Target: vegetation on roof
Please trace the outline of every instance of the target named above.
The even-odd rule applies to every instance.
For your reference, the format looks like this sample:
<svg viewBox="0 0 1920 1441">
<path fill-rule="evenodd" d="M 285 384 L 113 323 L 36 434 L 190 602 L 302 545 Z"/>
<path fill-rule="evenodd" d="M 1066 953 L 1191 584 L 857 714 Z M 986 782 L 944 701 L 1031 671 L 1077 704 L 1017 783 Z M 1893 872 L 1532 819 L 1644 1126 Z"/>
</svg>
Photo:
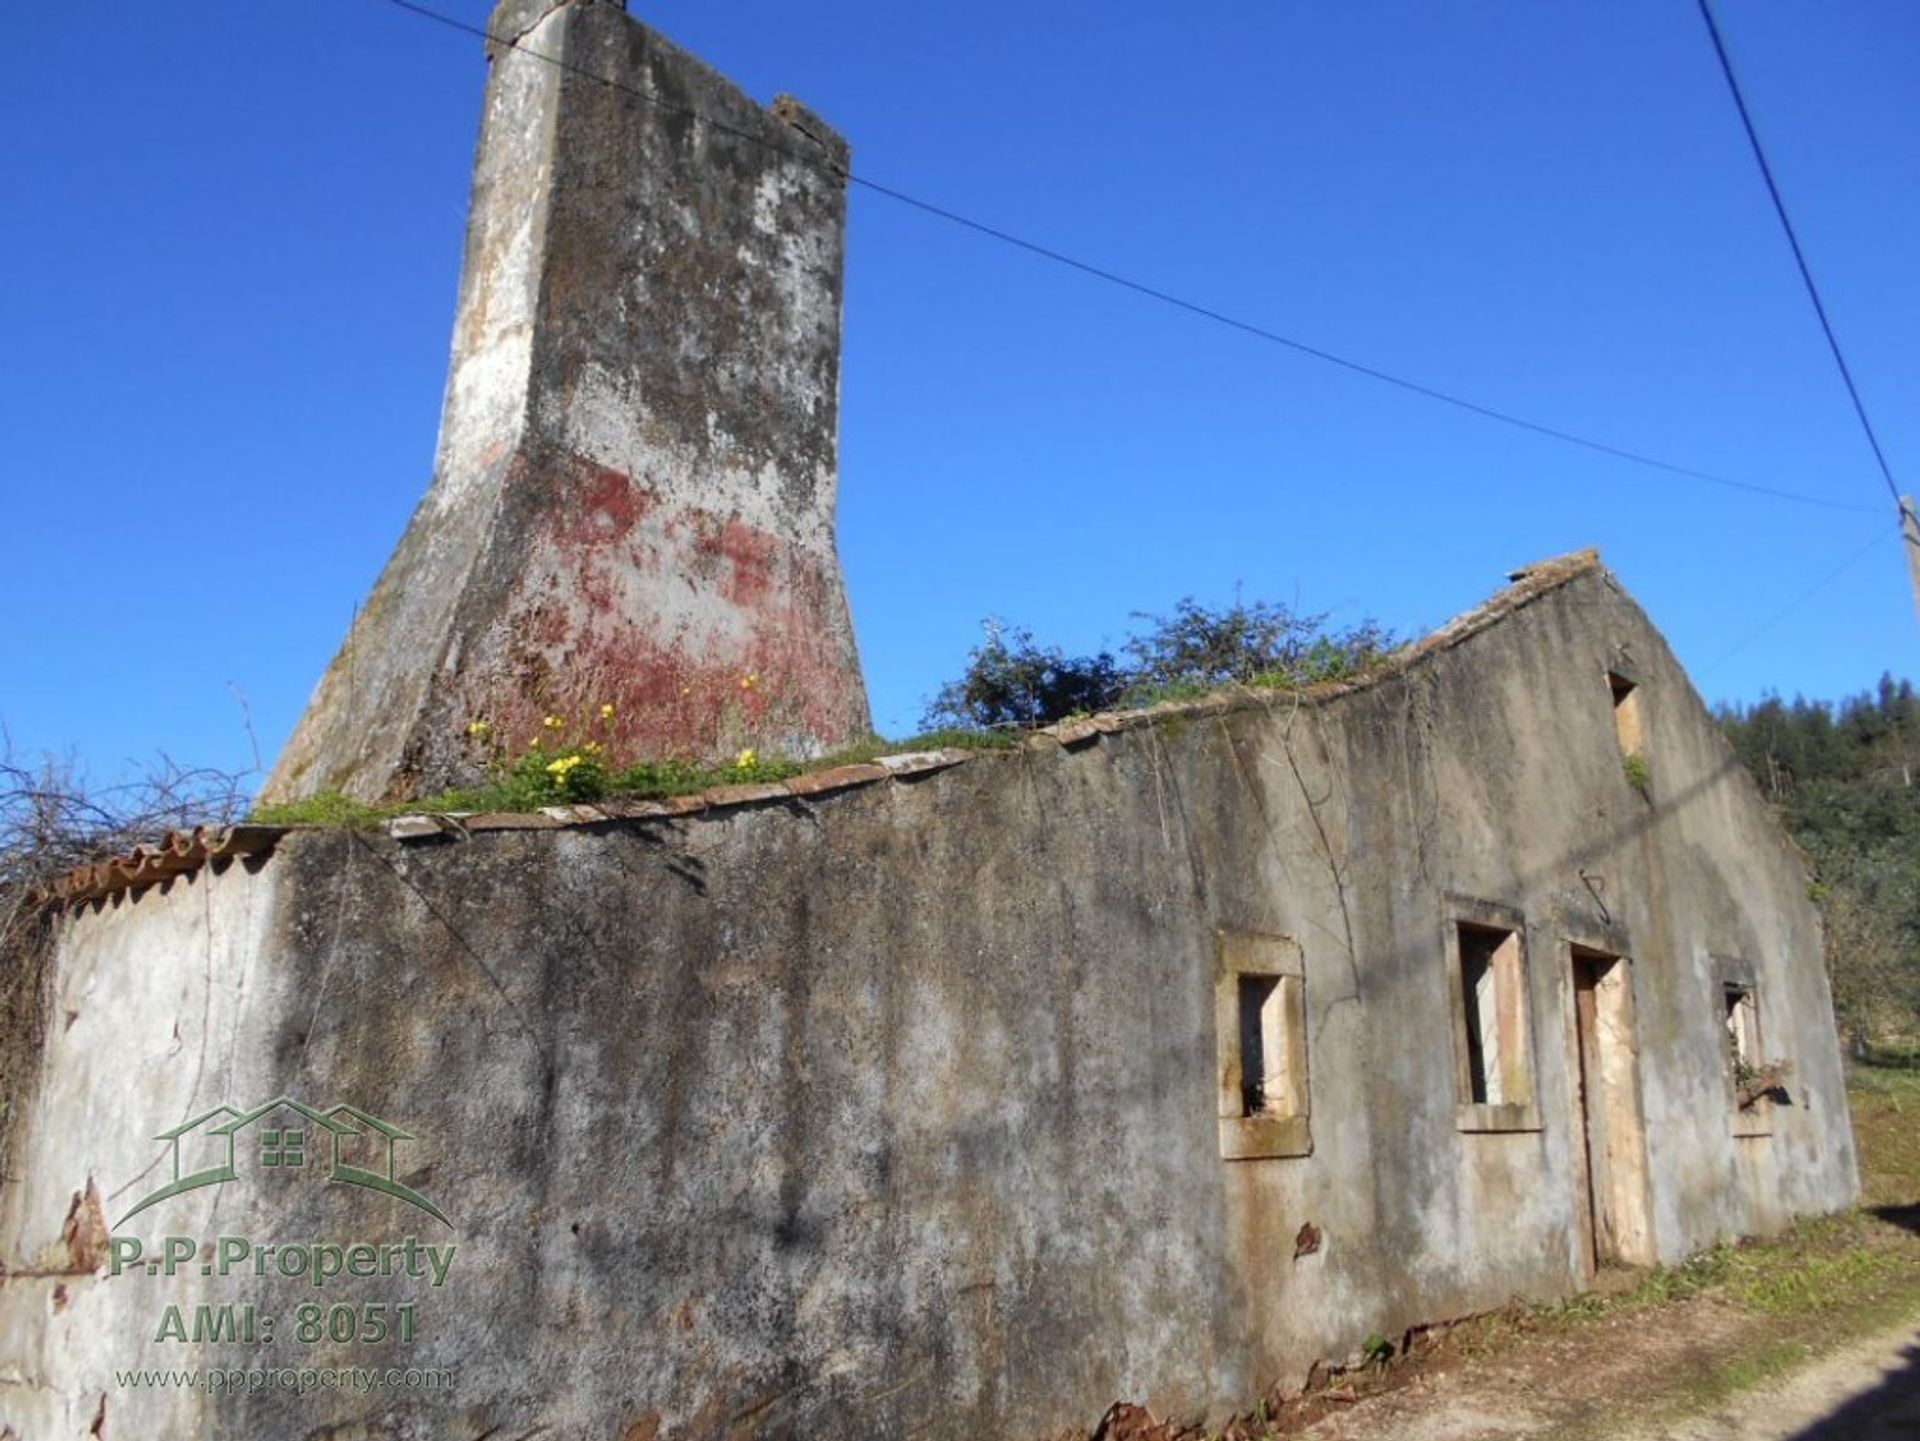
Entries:
<svg viewBox="0 0 1920 1441">
<path fill-rule="evenodd" d="M 879 736 L 807 763 L 746 748 L 721 765 L 678 759 L 621 762 L 602 746 L 611 729 L 611 706 L 577 719 L 553 715 L 522 752 L 507 753 L 483 720 L 470 723 L 467 736 L 487 758 L 487 778 L 481 785 L 389 803 L 367 804 L 333 792 L 257 809 L 249 819 L 262 824 L 372 825 L 405 813 L 529 812 L 550 806 L 613 800 L 657 800 L 695 794 L 729 784 L 776 781 L 900 752 L 942 748 L 995 749 L 1016 746 L 1025 732 L 1093 712 L 1196 697 L 1229 688 L 1286 689 L 1363 674 L 1393 655 L 1391 637 L 1371 621 L 1343 630 L 1329 630 L 1325 615 L 1301 615 L 1280 604 L 1240 601 L 1216 611 L 1187 598 L 1168 616 L 1136 615 L 1147 624 L 1115 656 L 1068 657 L 1058 648 L 1041 648 L 1028 632 L 989 621 L 987 639 L 970 654 L 964 674 L 942 688 L 925 713 L 929 731 L 897 742 Z"/>
<path fill-rule="evenodd" d="M 926 724 L 976 729 L 1041 727 L 1080 714 L 1192 698 L 1230 688 L 1285 690 L 1358 676 L 1379 667 L 1397 654 L 1394 638 L 1371 619 L 1343 629 L 1330 627 L 1328 614 L 1303 614 L 1277 602 L 1236 600 L 1229 606 L 1214 610 L 1187 596 L 1166 617 L 1136 612 L 1132 619 L 1145 623 L 1114 652 L 1069 657 L 1059 646 L 1040 646 L 1029 631 L 989 617 L 984 641 L 971 652 L 962 674 L 939 689 L 924 716 Z"/>
<path fill-rule="evenodd" d="M 743 749 L 729 764 L 707 765 L 687 760 L 640 762 L 614 768 L 583 747 L 557 742 L 536 747 L 498 766 L 483 785 L 400 801 L 369 804 L 333 792 L 257 809 L 249 819 L 267 825 L 371 826 L 404 814 L 531 812 L 553 805 L 586 804 L 604 800 L 657 800 L 697 794 L 724 785 L 781 781 L 799 774 L 870 761 L 882 755 L 937 749 L 1006 749 L 1020 743 L 1016 733 L 947 728 L 896 741 L 877 736 L 806 763 Z"/>
</svg>

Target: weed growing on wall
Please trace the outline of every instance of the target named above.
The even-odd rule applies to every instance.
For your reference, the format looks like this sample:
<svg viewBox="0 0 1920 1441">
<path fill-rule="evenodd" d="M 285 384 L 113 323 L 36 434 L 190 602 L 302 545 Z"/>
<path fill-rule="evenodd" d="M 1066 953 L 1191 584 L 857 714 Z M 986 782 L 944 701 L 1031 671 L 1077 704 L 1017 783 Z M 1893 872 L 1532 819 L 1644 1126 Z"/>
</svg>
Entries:
<svg viewBox="0 0 1920 1441">
<path fill-rule="evenodd" d="M 1651 765 L 1644 755 L 1637 753 L 1626 755 L 1623 761 L 1623 774 L 1628 783 L 1643 796 L 1650 796 L 1653 781 Z"/>
<path fill-rule="evenodd" d="M 943 729 L 896 741 L 875 735 L 858 744 L 807 763 L 746 748 L 725 764 L 707 765 L 686 758 L 619 763 L 609 760 L 604 751 L 588 753 L 584 745 L 568 746 L 563 735 L 550 745 L 535 744 L 517 755 L 502 757 L 485 785 L 402 801 L 368 805 L 331 791 L 295 802 L 259 808 L 250 818 L 262 824 L 285 825 L 372 826 L 402 814 L 530 811 L 551 805 L 585 803 L 603 799 L 660 800 L 695 794 L 724 785 L 780 781 L 809 770 L 821 770 L 869 761 L 881 755 L 937 749 L 1007 749 L 1021 743 L 1017 733 Z"/>
</svg>

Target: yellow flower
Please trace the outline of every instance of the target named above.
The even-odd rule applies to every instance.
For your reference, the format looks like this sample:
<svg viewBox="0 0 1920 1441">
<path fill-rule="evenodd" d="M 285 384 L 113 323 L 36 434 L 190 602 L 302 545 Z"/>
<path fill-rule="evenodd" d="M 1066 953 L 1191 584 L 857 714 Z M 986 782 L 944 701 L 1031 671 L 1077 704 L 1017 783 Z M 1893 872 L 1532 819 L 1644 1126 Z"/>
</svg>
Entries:
<svg viewBox="0 0 1920 1441">
<path fill-rule="evenodd" d="M 491 730 L 490 724 L 482 719 L 476 719 L 467 725 L 467 734 L 474 738 L 483 738 L 489 734 Z"/>
<path fill-rule="evenodd" d="M 753 689 L 757 683 L 757 675 L 750 673 L 741 677 L 740 684 L 741 688 L 747 690 Z"/>
<path fill-rule="evenodd" d="M 601 704 L 599 711 L 601 719 L 606 720 L 612 720 L 615 715 L 615 707 L 610 703 Z"/>
<path fill-rule="evenodd" d="M 563 728 L 564 723 L 560 717 L 556 715 L 550 714 L 544 717 L 542 724 L 546 729 L 555 730 Z"/>
<path fill-rule="evenodd" d="M 753 769 L 757 763 L 757 756 L 754 748 L 747 748 L 740 751 L 736 757 L 734 764 L 735 768 L 744 771 Z"/>
<path fill-rule="evenodd" d="M 598 743 L 594 742 L 588 742 L 583 748 L 583 752 L 588 755 L 597 755 L 601 749 Z"/>
<path fill-rule="evenodd" d="M 555 779 L 556 784 L 563 785 L 567 782 L 571 772 L 582 763 L 582 756 L 578 754 L 570 754 L 550 762 L 545 768 Z"/>
</svg>

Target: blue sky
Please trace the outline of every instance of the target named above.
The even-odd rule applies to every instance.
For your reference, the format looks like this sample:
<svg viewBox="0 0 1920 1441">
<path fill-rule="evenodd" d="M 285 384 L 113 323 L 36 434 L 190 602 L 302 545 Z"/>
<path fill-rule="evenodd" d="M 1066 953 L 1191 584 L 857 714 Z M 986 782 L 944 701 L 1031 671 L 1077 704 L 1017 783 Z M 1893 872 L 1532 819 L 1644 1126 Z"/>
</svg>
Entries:
<svg viewBox="0 0 1920 1441">
<path fill-rule="evenodd" d="M 1076 651 L 1119 643 L 1134 612 L 1245 593 L 1419 632 L 1480 600 L 1519 562 L 1594 544 L 1663 629 L 1709 700 L 1844 693 L 1914 669 L 1915 621 L 1889 502 L 1824 348 L 1693 6 L 1680 0 L 1561 3 L 780 5 L 662 0 L 634 11 L 764 99 L 791 90 L 851 137 L 856 172 L 1309 343 L 1536 420 L 1706 470 L 1863 508 L 1803 507 L 1686 481 L 1487 423 L 1125 294 L 860 191 L 850 199 L 839 543 L 878 726 L 901 735 L 996 614 Z M 0 714 L 17 750 L 73 752 L 103 777 L 163 750 L 183 763 L 251 765 L 241 695 L 269 765 L 430 478 L 484 68 L 477 43 L 374 0 L 291 6 L 212 0 L 198 6 L 31 6 L 12 17 L 0 298 L 0 478 L 10 542 L 0 576 Z M 1901 0 L 1832 4 L 1725 4 L 1727 40 L 1897 477 L 1920 487 L 1920 91 L 1920 12 Z M 1757 637 L 1753 632 L 1850 558 L 1855 562 Z M 434 0 L 471 23 L 486 19 L 479 0 Z"/>
</svg>

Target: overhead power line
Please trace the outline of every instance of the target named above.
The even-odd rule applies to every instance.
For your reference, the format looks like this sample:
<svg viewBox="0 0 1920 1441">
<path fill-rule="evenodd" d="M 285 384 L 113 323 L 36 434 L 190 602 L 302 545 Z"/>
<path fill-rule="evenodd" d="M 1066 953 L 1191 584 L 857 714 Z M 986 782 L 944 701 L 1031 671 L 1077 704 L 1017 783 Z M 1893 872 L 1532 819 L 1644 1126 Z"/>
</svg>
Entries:
<svg viewBox="0 0 1920 1441">
<path fill-rule="evenodd" d="M 721 121 L 701 111 L 520 44 L 520 37 L 504 36 L 411 0 L 386 0 L 398 9 L 457 31 L 527 55 L 671 113 L 683 114 L 723 134 L 776 151 L 790 160 L 834 173 L 847 183 L 1089 277 L 1247 335 L 1410 393 L 1505 425 L 1643 467 L 1745 493 L 1835 510 L 1862 511 L 1870 508 L 1842 500 L 1773 487 L 1705 471 L 1545 424 L 1338 354 L 1075 257 L 880 182 L 830 166 Z"/>
<path fill-rule="evenodd" d="M 1769 162 L 1719 28 L 1711 0 L 1698 1 L 1717 59 L 1801 278 L 1859 422 L 1896 507 L 1905 510 L 1902 497 L 1839 342 Z"/>
<path fill-rule="evenodd" d="M 1713 673 L 1723 664 L 1783 621 L 1897 533 L 1883 526 L 1876 529 L 1869 540 L 1782 607 L 1745 634 L 1724 651 L 1692 673 L 1696 683 Z"/>
</svg>

